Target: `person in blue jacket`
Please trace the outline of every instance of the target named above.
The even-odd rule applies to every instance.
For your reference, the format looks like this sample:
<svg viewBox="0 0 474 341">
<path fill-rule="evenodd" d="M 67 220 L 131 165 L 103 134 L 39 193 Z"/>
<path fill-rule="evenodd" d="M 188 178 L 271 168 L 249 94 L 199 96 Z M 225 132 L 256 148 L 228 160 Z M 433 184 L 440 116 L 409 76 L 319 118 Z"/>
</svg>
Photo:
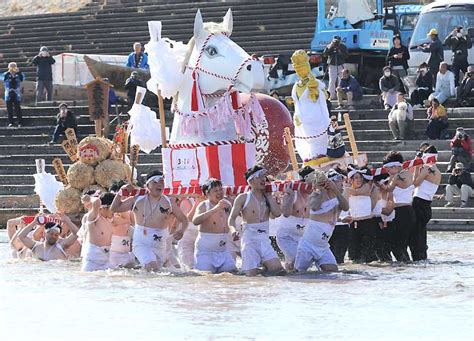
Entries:
<svg viewBox="0 0 474 341">
<path fill-rule="evenodd" d="M 141 43 L 137 42 L 136 41 L 133 45 L 134 52 L 130 53 L 128 57 L 126 66 L 132 68 L 149 69 L 148 61 L 148 57 L 146 53 L 142 52 L 142 47 Z"/>
<path fill-rule="evenodd" d="M 8 71 L 2 74 L 2 78 L 4 82 L 5 91 L 4 98 L 7 107 L 8 117 L 9 122 L 8 127 L 13 127 L 15 123 L 14 116 L 14 111 L 16 115 L 18 120 L 18 127 L 22 127 L 21 100 L 21 83 L 25 78 L 24 74 L 20 72 L 15 62 L 8 63 Z"/>
</svg>

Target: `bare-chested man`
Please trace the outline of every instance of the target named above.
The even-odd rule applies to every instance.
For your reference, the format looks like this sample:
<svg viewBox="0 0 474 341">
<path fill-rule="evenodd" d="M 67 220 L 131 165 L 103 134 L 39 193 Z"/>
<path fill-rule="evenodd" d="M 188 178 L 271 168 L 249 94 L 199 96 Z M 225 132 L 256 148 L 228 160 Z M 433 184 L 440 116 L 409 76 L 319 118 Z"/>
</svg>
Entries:
<svg viewBox="0 0 474 341">
<path fill-rule="evenodd" d="M 413 261 L 427 260 L 427 224 L 432 216 L 431 204 L 434 196 L 440 184 L 442 175 L 436 165 L 437 149 L 433 146 L 429 146 L 424 150 L 422 158 L 425 162 L 425 165 L 415 168 L 413 184 L 415 186 L 413 202 L 412 204 L 416 219 L 414 228 L 409 238 L 409 246 L 412 256 Z"/>
<path fill-rule="evenodd" d="M 134 214 L 136 224 L 134 229 L 132 250 L 142 266 L 148 271 L 158 271 L 162 266 L 167 257 L 167 239 L 169 235 L 169 230 L 175 218 L 181 223 L 179 228 L 172 234 L 176 240 L 180 240 L 188 224 L 188 220 L 182 212 L 174 200 L 170 200 L 167 196 L 163 195 L 164 183 L 163 174 L 159 171 L 155 171 L 148 174 L 146 184 L 149 193 L 143 196 L 131 197 L 123 200 L 122 195 L 122 190 L 131 190 L 134 188 L 130 185 L 123 186 L 121 190 L 115 197 L 111 209 L 115 212 L 124 212 L 132 210 Z"/>
<path fill-rule="evenodd" d="M 335 225 L 341 211 L 348 210 L 349 206 L 347 201 L 337 187 L 335 183 L 328 179 L 325 173 L 316 169 L 315 171 L 306 176 L 306 182 L 312 184 L 312 193 L 309 198 L 309 222 L 298 245 L 295 263 L 295 269 L 299 271 L 305 271 L 311 266 L 313 262 L 323 271 L 338 271 L 336 260 L 330 249 L 329 240 L 334 230 Z"/>
<path fill-rule="evenodd" d="M 303 234 L 309 214 L 307 211 L 307 203 L 311 190 L 305 188 L 297 191 L 290 189 L 286 190 L 282 200 L 282 208 L 283 220 L 281 223 L 276 235 L 278 245 L 283 253 L 285 258 L 285 266 L 287 270 L 292 270 L 294 266 L 294 262 L 296 257 L 296 252 L 299 241 Z M 313 171 L 312 167 L 307 166 L 299 171 L 300 179 L 304 179 L 305 176 Z"/>
<path fill-rule="evenodd" d="M 228 220 L 232 206 L 229 200 L 225 199 L 221 181 L 211 177 L 202 187 L 203 193 L 208 199 L 200 203 L 192 220 L 193 224 L 198 225 L 199 232 L 196 240 L 195 261 L 194 269 L 215 273 L 236 271 L 235 261 L 232 256 L 229 249 L 229 231 Z M 237 238 L 235 232 L 233 237 Z"/>
<path fill-rule="evenodd" d="M 70 246 L 76 241 L 78 228 L 70 219 L 67 215 L 61 213 L 60 218 L 61 223 L 67 226 L 71 232 L 71 234 L 65 238 L 59 238 L 62 230 L 60 224 L 53 222 L 49 222 L 45 224 L 45 242 L 38 242 L 27 236 L 39 223 L 40 216 L 35 217 L 33 221 L 22 229 L 18 236 L 20 240 L 27 248 L 31 249 L 32 255 L 33 257 L 44 261 L 55 260 L 62 260 L 69 259 L 65 249 Z"/>
<path fill-rule="evenodd" d="M 87 233 L 85 242 L 83 244 L 84 251 L 81 270 L 86 272 L 93 271 L 104 270 L 111 268 L 110 261 L 110 251 L 112 238 L 113 228 L 112 222 L 113 214 L 110 208 L 114 196 L 111 192 L 106 192 L 99 197 L 86 195 L 82 197 L 82 201 L 85 207 L 89 207 L 89 211 L 85 214 L 84 222 Z"/>
<path fill-rule="evenodd" d="M 276 253 L 271 244 L 269 237 L 269 217 L 271 212 L 275 218 L 281 215 L 280 208 L 271 194 L 265 192 L 266 178 L 267 171 L 263 167 L 256 165 L 248 170 L 245 174 L 246 179 L 251 188 L 249 192 L 241 194 L 235 200 L 229 220 L 229 226 L 232 233 L 236 233 L 236 219 L 241 213 L 243 222 L 242 245 L 241 253 L 242 255 L 242 269 L 249 276 L 256 276 L 258 268 L 262 263 L 270 274 L 280 274 L 284 273 L 281 263 Z"/>
</svg>

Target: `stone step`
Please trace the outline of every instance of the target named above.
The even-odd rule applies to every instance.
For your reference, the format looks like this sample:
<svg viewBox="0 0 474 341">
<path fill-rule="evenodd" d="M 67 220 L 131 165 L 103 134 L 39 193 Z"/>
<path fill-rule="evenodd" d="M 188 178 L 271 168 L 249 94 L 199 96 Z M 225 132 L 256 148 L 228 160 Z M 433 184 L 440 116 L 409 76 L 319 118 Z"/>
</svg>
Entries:
<svg viewBox="0 0 474 341">
<path fill-rule="evenodd" d="M 369 130 L 378 129 L 385 129 L 389 127 L 387 119 L 365 119 L 363 120 L 351 120 L 351 123 L 354 130 L 358 130 L 365 129 Z M 450 127 L 454 130 L 458 127 L 463 127 L 466 129 L 474 129 L 474 118 L 452 118 L 448 120 Z M 418 131 L 426 130 L 427 125 L 428 121 L 425 119 L 415 119 L 413 123 L 413 128 Z"/>
<path fill-rule="evenodd" d="M 463 231 L 470 232 L 474 231 L 474 219 L 432 219 L 427 226 L 429 231 Z"/>
</svg>

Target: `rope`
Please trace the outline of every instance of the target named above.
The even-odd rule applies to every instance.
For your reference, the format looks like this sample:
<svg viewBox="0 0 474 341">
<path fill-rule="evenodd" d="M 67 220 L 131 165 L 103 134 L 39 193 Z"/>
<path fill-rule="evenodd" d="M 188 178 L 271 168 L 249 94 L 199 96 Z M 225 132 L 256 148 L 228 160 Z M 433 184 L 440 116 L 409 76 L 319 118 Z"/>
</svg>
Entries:
<svg viewBox="0 0 474 341">
<path fill-rule="evenodd" d="M 214 146 L 229 145 L 242 143 L 241 141 L 237 140 L 227 140 L 225 141 L 214 141 L 202 143 L 198 143 L 180 144 L 168 144 L 168 148 L 173 149 L 193 148 Z"/>
</svg>

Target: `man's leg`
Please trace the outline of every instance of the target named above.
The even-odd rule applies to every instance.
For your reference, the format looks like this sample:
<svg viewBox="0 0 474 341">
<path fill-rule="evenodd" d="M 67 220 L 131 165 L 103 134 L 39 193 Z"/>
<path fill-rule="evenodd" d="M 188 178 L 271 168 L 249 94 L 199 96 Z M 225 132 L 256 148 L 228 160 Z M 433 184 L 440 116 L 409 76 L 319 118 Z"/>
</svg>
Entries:
<svg viewBox="0 0 474 341">
<path fill-rule="evenodd" d="M 14 101 L 15 113 L 17 117 L 18 123 L 19 125 L 23 124 L 22 119 L 22 114 L 21 105 L 20 101 L 16 100 Z"/>
<path fill-rule="evenodd" d="M 10 98 L 6 103 L 8 115 L 8 118 L 9 124 L 14 124 L 13 107 L 13 100 Z"/>
<path fill-rule="evenodd" d="M 346 91 L 347 101 L 348 105 L 351 106 L 353 105 L 353 93 L 352 91 L 348 91 L 347 93 Z"/>
<path fill-rule="evenodd" d="M 448 184 L 446 187 L 446 201 L 449 203 L 453 203 L 454 201 L 454 196 L 457 195 L 457 196 L 461 195 L 461 190 L 455 185 Z"/>
<path fill-rule="evenodd" d="M 47 94 L 47 101 L 51 101 L 53 96 L 53 82 L 51 81 L 45 81 L 45 87 Z"/>
<path fill-rule="evenodd" d="M 40 80 L 38 80 L 36 84 L 36 103 L 40 102 L 44 100 L 44 81 Z"/>
<path fill-rule="evenodd" d="M 338 104 L 339 106 L 343 106 L 345 97 L 344 91 L 341 89 L 337 89 L 337 98 Z"/>
<path fill-rule="evenodd" d="M 452 67 L 452 72 L 454 73 L 455 81 L 455 86 L 458 86 L 459 84 L 460 72 L 462 67 L 463 66 L 458 63 L 460 62 L 453 62 Z"/>
<path fill-rule="evenodd" d="M 58 140 L 60 135 L 65 133 L 65 130 L 63 126 L 58 124 L 55 129 L 53 134 L 53 138 L 52 141 L 54 141 L 56 143 Z"/>
<path fill-rule="evenodd" d="M 336 87 L 336 83 L 338 76 L 338 67 L 334 65 L 329 65 L 329 88 L 330 98 L 332 99 L 336 98 L 336 90 L 335 92 Z"/>
<path fill-rule="evenodd" d="M 461 190 L 461 199 L 462 203 L 467 204 L 467 202 L 469 199 L 472 193 L 472 189 L 470 186 L 463 184 L 461 187 L 460 192 Z"/>
<path fill-rule="evenodd" d="M 397 122 L 400 134 L 400 137 L 403 141 L 406 137 L 406 120 L 404 119 L 402 120 L 397 120 Z"/>
<path fill-rule="evenodd" d="M 394 138 L 395 139 L 399 139 L 398 132 L 398 126 L 397 121 L 393 120 L 389 120 L 389 127 L 391 131 Z"/>
</svg>

